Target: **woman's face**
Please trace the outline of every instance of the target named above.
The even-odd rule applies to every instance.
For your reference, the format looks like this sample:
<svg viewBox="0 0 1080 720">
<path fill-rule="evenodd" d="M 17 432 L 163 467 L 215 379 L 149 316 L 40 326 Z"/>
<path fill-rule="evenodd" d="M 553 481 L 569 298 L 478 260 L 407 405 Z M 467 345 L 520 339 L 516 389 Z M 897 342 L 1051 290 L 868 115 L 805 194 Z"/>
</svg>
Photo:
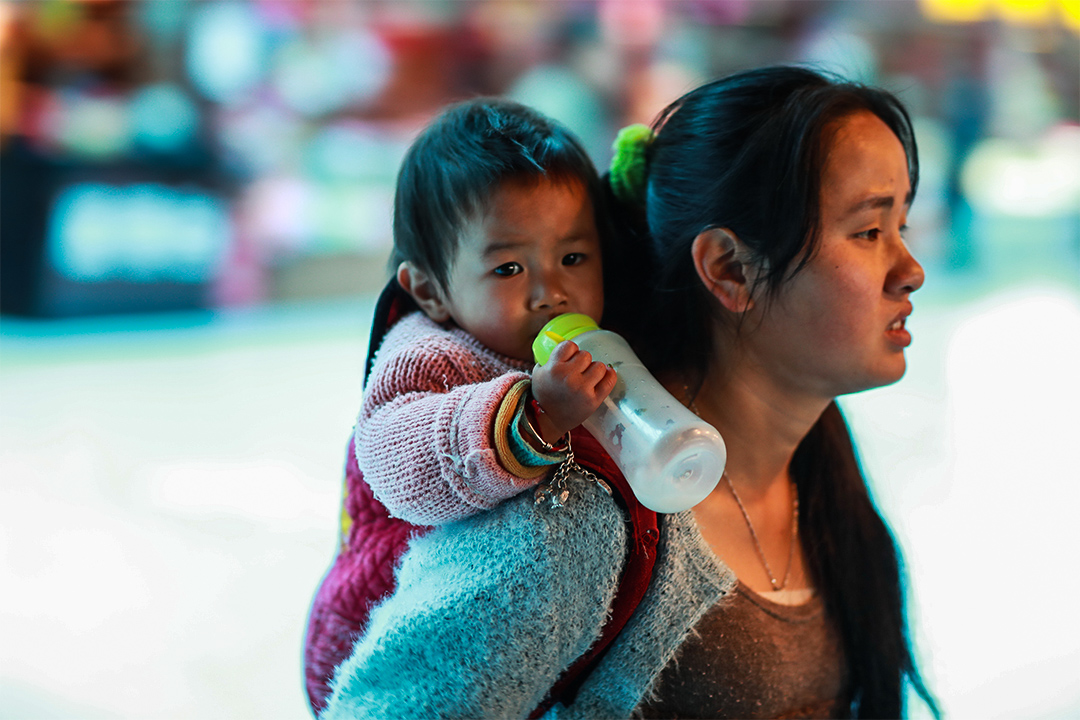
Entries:
<svg viewBox="0 0 1080 720">
<path fill-rule="evenodd" d="M 749 340 L 758 361 L 783 383 L 793 383 L 792 389 L 827 399 L 899 381 L 905 370 L 904 350 L 913 340 L 904 322 L 913 309 L 909 296 L 923 284 L 924 270 L 908 251 L 902 237 L 911 198 L 906 155 L 897 137 L 879 117 L 863 110 L 839 121 L 827 157 L 822 178 L 820 242 L 818 249 L 804 269 L 787 282 L 774 302 L 765 304 L 760 324 Z"/>
</svg>

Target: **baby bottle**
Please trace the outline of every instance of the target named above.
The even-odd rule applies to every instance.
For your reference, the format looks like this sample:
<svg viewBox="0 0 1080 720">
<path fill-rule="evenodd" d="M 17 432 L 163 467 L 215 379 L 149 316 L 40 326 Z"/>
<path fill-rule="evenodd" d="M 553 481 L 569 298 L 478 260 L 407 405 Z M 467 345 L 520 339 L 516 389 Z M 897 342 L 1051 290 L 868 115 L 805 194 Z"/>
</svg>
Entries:
<svg viewBox="0 0 1080 720">
<path fill-rule="evenodd" d="M 718 431 L 686 408 L 655 380 L 623 338 L 615 333 L 600 329 L 591 318 L 583 314 L 567 313 L 552 319 L 539 333 L 533 344 L 536 361 L 543 365 L 559 342 L 571 339 L 597 361 L 607 364 L 618 373 L 615 387 L 597 410 L 582 424 L 601 444 L 623 473 L 640 502 L 656 512 L 673 513 L 691 508 L 706 497 L 720 480 L 726 463 L 726 447 Z"/>
</svg>

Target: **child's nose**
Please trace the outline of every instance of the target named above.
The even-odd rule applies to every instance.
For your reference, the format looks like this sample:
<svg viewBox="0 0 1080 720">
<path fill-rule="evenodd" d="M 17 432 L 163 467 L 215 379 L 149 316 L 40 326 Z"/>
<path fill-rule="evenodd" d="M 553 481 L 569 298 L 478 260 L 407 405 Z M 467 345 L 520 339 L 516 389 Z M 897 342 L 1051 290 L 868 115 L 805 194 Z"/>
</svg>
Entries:
<svg viewBox="0 0 1080 720">
<path fill-rule="evenodd" d="M 534 289 L 533 300 L 534 309 L 546 309 L 567 304 L 568 296 L 563 283 L 557 279 L 552 277 L 548 277 L 541 280 Z"/>
</svg>

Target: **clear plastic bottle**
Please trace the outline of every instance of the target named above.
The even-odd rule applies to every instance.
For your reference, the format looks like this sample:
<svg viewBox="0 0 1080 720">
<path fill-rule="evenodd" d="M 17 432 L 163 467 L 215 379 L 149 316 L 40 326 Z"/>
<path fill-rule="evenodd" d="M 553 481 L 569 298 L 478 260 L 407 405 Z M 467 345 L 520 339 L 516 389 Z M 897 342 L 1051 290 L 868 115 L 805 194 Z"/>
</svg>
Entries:
<svg viewBox="0 0 1080 720">
<path fill-rule="evenodd" d="M 673 513 L 689 509 L 705 498 L 721 479 L 726 462 L 726 448 L 720 433 L 681 404 L 647 370 L 625 340 L 617 334 L 600 328 L 587 315 L 567 313 L 550 320 L 532 344 L 537 363 L 546 362 L 555 346 L 564 340 L 572 340 L 595 359 L 614 368 L 618 376 L 615 387 L 599 408 L 582 424 L 601 444 L 621 470 L 642 504 L 659 513 Z"/>
</svg>

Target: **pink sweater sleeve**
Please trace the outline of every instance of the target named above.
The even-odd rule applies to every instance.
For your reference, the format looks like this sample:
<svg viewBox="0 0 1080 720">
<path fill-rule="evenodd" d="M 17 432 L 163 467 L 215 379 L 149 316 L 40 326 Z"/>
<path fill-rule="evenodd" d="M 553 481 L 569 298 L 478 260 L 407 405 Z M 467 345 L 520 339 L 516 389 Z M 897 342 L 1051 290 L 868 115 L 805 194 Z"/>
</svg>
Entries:
<svg viewBox="0 0 1080 720">
<path fill-rule="evenodd" d="M 415 524 L 440 524 L 477 514 L 523 491 L 537 482 L 512 475 L 499 464 L 492 440 L 495 417 L 503 397 L 514 384 L 529 376 L 522 372 L 508 372 L 486 381 L 475 382 L 476 363 L 469 350 L 447 337 L 425 337 L 422 344 L 409 345 L 378 359 L 355 430 L 357 460 L 375 496 L 393 515 Z"/>
</svg>

